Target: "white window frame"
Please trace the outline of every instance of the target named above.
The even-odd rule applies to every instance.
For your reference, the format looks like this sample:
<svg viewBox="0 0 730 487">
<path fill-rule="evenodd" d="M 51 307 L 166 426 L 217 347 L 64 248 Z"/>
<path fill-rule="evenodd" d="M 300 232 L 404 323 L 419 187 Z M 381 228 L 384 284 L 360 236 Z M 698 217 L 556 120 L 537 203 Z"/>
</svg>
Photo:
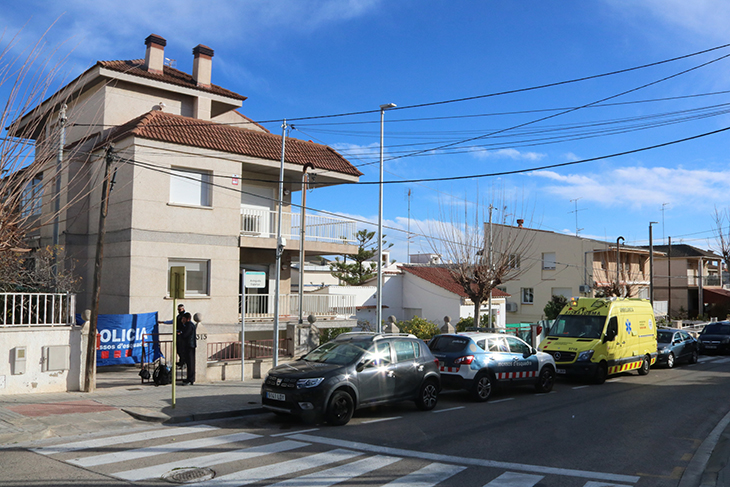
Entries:
<svg viewBox="0 0 730 487">
<path fill-rule="evenodd" d="M 534 288 L 521 288 L 520 293 L 521 303 L 524 304 L 534 304 Z"/>
<path fill-rule="evenodd" d="M 556 252 L 544 252 L 542 255 L 542 270 L 556 270 Z"/>
<path fill-rule="evenodd" d="M 170 188 L 169 203 L 176 205 L 180 205 L 196 207 L 204 207 L 208 208 L 212 206 L 212 172 L 172 166 L 170 170 Z"/>
<path fill-rule="evenodd" d="M 28 182 L 22 192 L 21 199 L 21 217 L 24 218 L 41 214 L 43 190 L 42 181 L 40 178 L 34 178 Z"/>
<path fill-rule="evenodd" d="M 169 290 L 170 268 L 174 266 L 184 266 L 186 269 L 186 274 L 185 293 L 186 297 L 205 297 L 210 296 L 210 260 L 206 259 L 196 259 L 168 258 L 167 275 L 167 295 L 169 298 Z M 197 280 L 203 285 L 196 289 L 192 286 Z M 202 272 L 202 276 L 195 275 Z"/>
<path fill-rule="evenodd" d="M 511 269 L 519 269 L 520 267 L 520 255 L 518 254 L 510 254 L 509 256 L 508 267 Z"/>
</svg>

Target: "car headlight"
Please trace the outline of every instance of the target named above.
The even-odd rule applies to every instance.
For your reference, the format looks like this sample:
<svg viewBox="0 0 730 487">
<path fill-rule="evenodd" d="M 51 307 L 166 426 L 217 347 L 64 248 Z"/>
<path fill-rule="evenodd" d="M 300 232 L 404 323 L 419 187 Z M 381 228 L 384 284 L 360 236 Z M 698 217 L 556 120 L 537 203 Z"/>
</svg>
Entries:
<svg viewBox="0 0 730 487">
<path fill-rule="evenodd" d="M 581 352 L 578 356 L 577 361 L 590 361 L 593 355 L 594 351 L 595 350 L 589 350 Z"/>
<path fill-rule="evenodd" d="M 316 387 L 320 384 L 321 384 L 324 379 L 323 377 L 321 378 L 315 378 L 299 379 L 297 382 L 297 388 L 311 388 Z"/>
<path fill-rule="evenodd" d="M 663 349 L 659 349 L 658 352 L 660 354 L 668 354 L 670 350 L 667 348 L 661 348 Z"/>
</svg>

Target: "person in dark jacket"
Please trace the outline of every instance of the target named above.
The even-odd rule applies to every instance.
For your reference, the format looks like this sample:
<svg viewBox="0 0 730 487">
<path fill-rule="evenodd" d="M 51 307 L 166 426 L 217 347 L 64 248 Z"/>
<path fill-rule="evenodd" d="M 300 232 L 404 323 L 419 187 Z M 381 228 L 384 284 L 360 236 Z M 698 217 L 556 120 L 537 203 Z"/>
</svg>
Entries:
<svg viewBox="0 0 730 487">
<path fill-rule="evenodd" d="M 181 303 L 177 305 L 178 314 L 175 320 L 175 332 L 177 336 L 176 348 L 176 352 L 178 356 L 177 365 L 180 368 L 184 362 L 183 354 L 185 349 L 182 344 L 181 335 L 183 327 L 182 320 L 185 313 L 185 309 L 184 304 Z"/>
<path fill-rule="evenodd" d="M 197 344 L 196 325 L 192 320 L 191 314 L 189 312 L 185 312 L 182 317 L 182 329 L 180 337 L 183 348 L 181 357 L 187 368 L 187 378 L 183 381 L 181 385 L 194 384 L 195 380 L 195 356 Z"/>
</svg>

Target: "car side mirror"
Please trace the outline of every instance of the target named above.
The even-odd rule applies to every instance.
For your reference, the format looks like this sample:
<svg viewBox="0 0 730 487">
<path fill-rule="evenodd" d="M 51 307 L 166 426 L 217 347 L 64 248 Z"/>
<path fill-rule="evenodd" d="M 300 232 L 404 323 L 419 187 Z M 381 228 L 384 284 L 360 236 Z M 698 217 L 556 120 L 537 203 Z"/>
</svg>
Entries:
<svg viewBox="0 0 730 487">
<path fill-rule="evenodd" d="M 527 358 L 537 353 L 537 350 L 531 347 L 529 347 L 529 349 L 524 352 L 523 353 L 523 358 Z"/>
<path fill-rule="evenodd" d="M 357 364 L 355 368 L 357 372 L 361 372 L 366 368 L 373 365 L 373 360 L 369 359 L 363 359 Z"/>
</svg>

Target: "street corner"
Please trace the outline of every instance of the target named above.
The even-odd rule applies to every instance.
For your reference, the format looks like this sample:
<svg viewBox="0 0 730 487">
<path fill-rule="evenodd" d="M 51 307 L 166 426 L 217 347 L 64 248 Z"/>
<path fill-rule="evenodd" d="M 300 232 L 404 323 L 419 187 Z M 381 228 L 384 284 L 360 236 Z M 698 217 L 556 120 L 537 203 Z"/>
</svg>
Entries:
<svg viewBox="0 0 730 487">
<path fill-rule="evenodd" d="M 141 407 L 127 407 L 120 410 L 137 420 L 149 422 L 157 422 L 161 423 L 169 421 L 171 417 L 163 412 Z"/>
</svg>

